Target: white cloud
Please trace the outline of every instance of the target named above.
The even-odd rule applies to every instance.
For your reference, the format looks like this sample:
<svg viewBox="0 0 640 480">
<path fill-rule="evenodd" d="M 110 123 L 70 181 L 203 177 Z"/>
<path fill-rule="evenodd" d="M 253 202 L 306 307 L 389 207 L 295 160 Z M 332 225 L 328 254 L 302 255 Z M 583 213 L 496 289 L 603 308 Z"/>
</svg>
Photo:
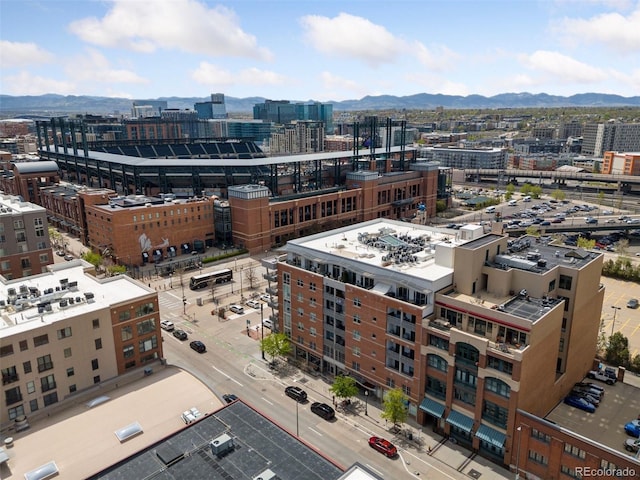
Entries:
<svg viewBox="0 0 640 480">
<path fill-rule="evenodd" d="M 557 52 L 539 50 L 529 55 L 522 55 L 518 58 L 524 66 L 545 77 L 545 81 L 552 80 L 559 83 L 582 83 L 586 84 L 599 82 L 607 79 L 608 75 L 604 70 L 583 63 L 561 53 Z"/>
<path fill-rule="evenodd" d="M 470 93 L 469 88 L 463 83 L 450 80 L 438 75 L 419 73 L 405 74 L 405 80 L 410 83 L 415 85 L 423 91 L 435 94 L 468 96 Z"/>
<path fill-rule="evenodd" d="M 0 40 L 0 62 L 4 68 L 21 67 L 52 62 L 54 58 L 53 54 L 41 48 L 34 43 L 13 42 L 4 40 Z"/>
<path fill-rule="evenodd" d="M 628 16 L 616 12 L 605 13 L 586 19 L 578 19 L 566 18 L 561 21 L 558 28 L 559 32 L 573 43 L 602 44 L 615 51 L 627 53 L 640 53 L 640 2 Z"/>
<path fill-rule="evenodd" d="M 284 76 L 271 71 L 254 68 L 245 69 L 234 73 L 218 66 L 207 62 L 201 62 L 196 70 L 191 73 L 192 79 L 200 84 L 212 86 L 220 88 L 236 85 L 269 86 L 285 84 L 286 80 Z"/>
<path fill-rule="evenodd" d="M 327 71 L 321 72 L 321 79 L 322 85 L 326 92 L 322 94 L 324 98 L 330 99 L 345 98 L 352 94 L 358 97 L 366 95 L 368 92 L 362 83 L 335 75 Z M 349 94 L 345 93 L 347 92 L 352 92 Z"/>
<path fill-rule="evenodd" d="M 7 76 L 2 79 L 3 93 L 15 95 L 40 95 L 50 93 L 54 93 L 63 95 L 76 94 L 76 85 L 72 82 L 56 80 L 33 75 L 25 70 L 16 75 L 11 75 Z"/>
<path fill-rule="evenodd" d="M 174 50 L 217 57 L 221 56 L 244 57 L 270 61 L 272 55 L 267 49 L 259 47 L 255 37 L 243 31 L 233 11 L 222 6 L 210 8 L 205 4 L 196 0 L 155 0 L 151 2 L 132 0 L 112 0 L 113 6 L 102 19 L 92 17 L 72 22 L 69 26 L 70 31 L 86 42 L 105 47 L 119 47 L 147 53 L 160 49 Z"/>
<path fill-rule="evenodd" d="M 418 61 L 430 70 L 439 72 L 452 70 L 461 57 L 456 53 L 444 45 L 436 45 L 430 48 L 427 47 L 420 42 L 416 42 L 414 47 Z"/>
<path fill-rule="evenodd" d="M 73 59 L 67 65 L 66 69 L 67 75 L 81 82 L 117 83 L 146 84 L 150 83 L 148 80 L 129 70 L 113 68 L 108 60 L 103 54 L 96 50 L 91 48 L 86 48 L 84 54 Z M 81 68 L 77 68 L 80 64 Z"/>
<path fill-rule="evenodd" d="M 312 15 L 302 17 L 300 21 L 305 31 L 305 39 L 317 50 L 328 55 L 357 59 L 374 66 L 392 62 L 408 48 L 407 43 L 389 32 L 382 26 L 375 24 L 364 18 L 344 13 L 340 13 L 337 17 L 332 18 Z"/>
</svg>

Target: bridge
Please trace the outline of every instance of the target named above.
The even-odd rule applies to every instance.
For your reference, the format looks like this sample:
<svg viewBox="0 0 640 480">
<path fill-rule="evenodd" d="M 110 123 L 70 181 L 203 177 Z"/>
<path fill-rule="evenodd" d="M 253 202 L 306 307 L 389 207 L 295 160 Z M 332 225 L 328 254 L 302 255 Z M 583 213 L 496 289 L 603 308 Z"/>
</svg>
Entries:
<svg viewBox="0 0 640 480">
<path fill-rule="evenodd" d="M 519 236 L 526 232 L 527 228 L 534 227 L 538 229 L 542 234 L 563 233 L 567 232 L 586 233 L 592 234 L 597 232 L 620 231 L 628 232 L 634 230 L 640 231 L 640 223 L 627 223 L 619 221 L 616 223 L 588 224 L 583 221 L 572 221 L 571 217 L 564 221 L 566 222 L 542 226 L 536 223 L 527 227 L 505 228 L 508 221 L 504 221 L 505 225 L 504 232 L 512 236 Z"/>
</svg>

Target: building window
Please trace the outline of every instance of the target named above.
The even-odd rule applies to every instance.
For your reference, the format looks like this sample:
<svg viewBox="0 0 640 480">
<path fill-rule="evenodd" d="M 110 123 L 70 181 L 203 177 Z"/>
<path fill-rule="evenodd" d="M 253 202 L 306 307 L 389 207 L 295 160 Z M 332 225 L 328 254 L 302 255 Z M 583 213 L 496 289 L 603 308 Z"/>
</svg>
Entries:
<svg viewBox="0 0 640 480">
<path fill-rule="evenodd" d="M 152 350 L 156 348 L 157 348 L 157 336 L 155 335 L 150 338 L 145 340 L 139 341 L 139 352 L 142 353 Z"/>
<path fill-rule="evenodd" d="M 33 381 L 28 381 L 26 387 L 27 385 L 27 393 L 30 394 L 34 393 L 36 391 L 35 382 Z"/>
<path fill-rule="evenodd" d="M 69 386 L 69 392 L 72 393 L 76 392 L 77 388 L 75 384 L 73 384 Z"/>
<path fill-rule="evenodd" d="M 361 300 L 358 298 L 354 297 L 353 300 L 353 305 L 357 307 L 360 307 L 361 305 Z"/>
<path fill-rule="evenodd" d="M 540 464 L 544 465 L 548 465 L 548 461 L 546 457 L 537 452 L 533 450 L 529 450 L 528 454 L 528 458 L 533 461 Z"/>
<path fill-rule="evenodd" d="M 531 432 L 531 437 L 548 444 L 551 440 L 550 436 L 536 429 L 532 429 Z"/>
<path fill-rule="evenodd" d="M 309 285 L 309 290 L 312 291 L 316 291 L 317 287 L 315 283 L 314 282 L 310 282 Z"/>
<path fill-rule="evenodd" d="M 19 343 L 19 345 L 20 351 L 24 351 L 28 350 L 28 344 L 27 340 L 21 340 Z"/>
<path fill-rule="evenodd" d="M 138 336 L 142 336 L 151 332 L 155 331 L 156 328 L 155 323 L 155 319 L 151 318 L 143 321 L 136 324 Z"/>
<path fill-rule="evenodd" d="M 353 316 L 353 321 L 355 324 L 359 324 L 361 323 L 361 319 L 359 315 L 357 315 L 357 314 Z"/>
<path fill-rule="evenodd" d="M 5 399 L 6 405 L 12 405 L 21 401 L 22 401 L 22 397 L 19 386 L 12 388 L 5 390 Z"/>
<path fill-rule="evenodd" d="M 510 398 L 510 388 L 508 384 L 499 379 L 491 377 L 487 377 L 485 380 L 485 390 L 487 390 L 495 393 L 506 398 Z"/>
<path fill-rule="evenodd" d="M 121 328 L 121 340 L 124 342 L 132 339 L 133 338 L 132 327 L 130 326 L 126 326 Z"/>
<path fill-rule="evenodd" d="M 297 286 L 300 287 L 304 287 L 304 283 L 302 279 L 297 279 Z"/>
<path fill-rule="evenodd" d="M 386 386 L 390 388 L 395 388 L 395 382 L 393 378 L 387 377 L 386 380 Z"/>
<path fill-rule="evenodd" d="M 27 362 L 23 362 L 23 367 L 25 375 L 26 374 L 33 372 L 32 371 L 31 361 L 25 361 Z"/>
<path fill-rule="evenodd" d="M 567 290 L 571 290 L 572 284 L 572 277 L 564 275 L 560 275 L 559 278 L 559 288 L 562 289 Z"/>
<path fill-rule="evenodd" d="M 58 399 L 57 392 L 54 392 L 43 396 L 43 402 L 45 407 L 54 404 L 58 402 Z"/>
<path fill-rule="evenodd" d="M 510 375 L 512 374 L 513 364 L 510 362 L 490 356 L 487 356 L 487 367 L 506 373 Z"/>
<path fill-rule="evenodd" d="M 92 367 L 92 370 L 96 370 L 99 369 L 99 363 L 98 359 L 92 359 L 91 363 Z"/>
<path fill-rule="evenodd" d="M 464 388 L 460 388 L 454 387 L 454 398 L 463 402 L 467 404 L 475 406 L 476 400 L 476 396 L 475 392 Z"/>
<path fill-rule="evenodd" d="M 585 459 L 586 457 L 586 452 L 583 450 L 573 445 L 566 443 L 564 445 L 564 452 L 581 459 Z"/>
<path fill-rule="evenodd" d="M 123 357 L 126 358 L 130 358 L 134 356 L 135 354 L 135 350 L 133 345 L 127 345 L 123 347 Z"/>
<path fill-rule="evenodd" d="M 95 349 L 98 350 L 102 349 L 102 342 L 101 338 L 98 338 L 94 340 L 95 345 Z"/>
<path fill-rule="evenodd" d="M 408 397 L 412 396 L 411 395 L 411 389 L 409 386 L 405 385 L 403 385 L 402 388 L 403 393 Z"/>
<path fill-rule="evenodd" d="M 315 312 L 310 312 L 309 315 L 309 319 L 311 322 L 315 322 L 317 320 L 317 316 Z"/>
<path fill-rule="evenodd" d="M 472 372 L 465 369 L 456 368 L 455 375 L 455 382 L 461 384 L 475 388 L 477 385 L 477 376 Z"/>
<path fill-rule="evenodd" d="M 354 346 L 352 351 L 354 356 L 359 357 L 360 357 L 360 352 L 361 354 L 360 347 L 355 347 Z"/>
<path fill-rule="evenodd" d="M 298 316 L 304 316 L 304 309 L 302 308 L 298 308 L 297 310 Z"/>
<path fill-rule="evenodd" d="M 316 328 L 312 327 L 310 327 L 309 332 L 310 336 L 315 337 L 317 334 L 317 332 Z"/>
<path fill-rule="evenodd" d="M 483 407 L 482 418 L 500 427 L 505 428 L 507 424 L 508 409 L 507 409 L 485 399 Z"/>
<path fill-rule="evenodd" d="M 8 409 L 8 414 L 9 420 L 13 420 L 20 416 L 24 415 L 24 405 L 21 405 Z"/>
<path fill-rule="evenodd" d="M 33 412 L 37 411 L 39 409 L 38 404 L 38 400 L 36 399 L 32 399 L 34 400 L 30 400 L 29 404 L 30 406 L 30 411 Z"/>
<path fill-rule="evenodd" d="M 442 399 L 446 399 L 446 382 L 441 381 L 436 378 L 427 375 L 426 392 L 434 396 Z"/>
<path fill-rule="evenodd" d="M 41 384 L 41 389 L 43 393 L 47 391 L 52 390 L 56 388 L 56 384 L 55 379 L 53 374 L 40 378 Z"/>
<path fill-rule="evenodd" d="M 582 479 L 582 475 L 576 473 L 575 469 L 564 465 L 561 465 L 561 471 L 563 474 L 576 479 Z"/>
<path fill-rule="evenodd" d="M 53 364 L 51 359 L 51 355 L 44 355 L 46 356 L 39 357 L 37 358 L 38 368 L 38 372 L 43 372 L 48 370 L 53 369 Z"/>
<path fill-rule="evenodd" d="M 430 345 L 443 350 L 448 351 L 449 347 L 449 341 L 447 340 L 434 335 L 429 335 L 429 345 Z"/>
<path fill-rule="evenodd" d="M 356 371 L 360 371 L 360 363 L 355 361 L 353 361 L 352 364 L 352 370 Z"/>
<path fill-rule="evenodd" d="M 44 345 L 49 343 L 47 334 L 45 334 L 36 337 L 35 336 L 33 340 L 34 342 L 34 347 L 36 347 Z"/>
<path fill-rule="evenodd" d="M 447 361 L 443 358 L 437 355 L 433 354 L 427 354 L 427 362 L 428 366 L 438 370 L 446 373 L 448 369 L 448 365 Z"/>
<path fill-rule="evenodd" d="M 298 330 L 303 331 L 304 331 L 304 323 L 302 322 L 298 322 L 297 326 Z"/>
<path fill-rule="evenodd" d="M 18 381 L 19 377 L 18 378 L 17 370 L 15 366 L 13 366 L 2 369 L 2 384 L 4 385 L 12 383 Z M 24 362 L 27 363 L 29 362 Z"/>
<path fill-rule="evenodd" d="M 8 344 L 10 345 L 7 345 L 0 347 L 0 357 L 4 357 L 10 355 L 14 353 L 12 344 Z"/>
<path fill-rule="evenodd" d="M 131 317 L 131 312 L 128 310 L 124 310 L 119 313 L 119 321 L 121 322 L 129 320 Z"/>
<path fill-rule="evenodd" d="M 361 337 L 361 335 L 359 331 L 358 330 L 354 330 L 353 333 L 353 339 L 357 341 L 360 341 Z"/>
<path fill-rule="evenodd" d="M 72 336 L 72 332 L 71 327 L 66 327 L 57 331 L 57 336 L 58 340 L 61 340 Z"/>
<path fill-rule="evenodd" d="M 63 352 L 64 352 L 64 357 L 67 358 L 68 358 L 72 356 L 72 352 L 71 348 L 65 348 Z"/>
<path fill-rule="evenodd" d="M 67 371 L 67 377 L 71 377 L 74 376 L 75 372 L 73 367 L 69 367 L 71 368 L 67 368 L 66 373 Z"/>
<path fill-rule="evenodd" d="M 93 379 L 94 384 L 96 384 L 100 383 L 100 376 L 98 375 L 96 376 L 94 376 Z"/>
<path fill-rule="evenodd" d="M 98 329 L 100 327 L 100 323 L 99 319 L 93 319 L 92 322 L 93 329 Z"/>
</svg>

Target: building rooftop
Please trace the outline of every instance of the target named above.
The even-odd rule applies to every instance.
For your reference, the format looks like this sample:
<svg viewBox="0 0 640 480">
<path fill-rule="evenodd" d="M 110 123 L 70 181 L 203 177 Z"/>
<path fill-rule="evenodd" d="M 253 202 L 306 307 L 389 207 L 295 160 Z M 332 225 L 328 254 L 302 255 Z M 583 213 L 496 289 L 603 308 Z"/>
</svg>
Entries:
<svg viewBox="0 0 640 480">
<path fill-rule="evenodd" d="M 0 277 L 0 338 L 12 335 L 38 327 L 45 323 L 52 323 L 94 311 L 102 310 L 112 305 L 152 293 L 147 287 L 124 275 L 100 279 L 86 272 L 87 268 L 94 268 L 80 259 L 68 262 L 50 265 L 47 273 L 11 280 Z"/>
<path fill-rule="evenodd" d="M 91 477 L 91 479 L 183 479 L 188 478 L 234 480 L 276 479 L 285 480 L 329 480 L 341 478 L 344 470 L 290 434 L 241 401 L 237 401 L 201 418 L 178 432 L 148 447 L 142 451 Z"/>
<path fill-rule="evenodd" d="M 0 215 L 3 215 L 30 212 L 45 212 L 46 210 L 42 207 L 34 203 L 22 201 L 17 195 L 8 195 L 0 193 Z"/>
</svg>

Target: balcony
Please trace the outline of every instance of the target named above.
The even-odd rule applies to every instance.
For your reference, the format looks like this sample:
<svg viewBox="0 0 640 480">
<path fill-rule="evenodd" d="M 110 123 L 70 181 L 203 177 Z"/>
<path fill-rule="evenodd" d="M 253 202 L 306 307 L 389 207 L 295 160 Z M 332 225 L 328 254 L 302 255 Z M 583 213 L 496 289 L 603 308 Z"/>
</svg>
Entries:
<svg viewBox="0 0 640 480">
<path fill-rule="evenodd" d="M 277 272 L 268 272 L 263 274 L 263 278 L 268 281 L 271 282 L 276 282 L 277 280 Z"/>
<path fill-rule="evenodd" d="M 452 327 L 452 324 L 447 321 L 448 320 L 442 319 L 433 319 L 428 321 L 428 326 L 439 330 L 448 332 Z"/>
</svg>

